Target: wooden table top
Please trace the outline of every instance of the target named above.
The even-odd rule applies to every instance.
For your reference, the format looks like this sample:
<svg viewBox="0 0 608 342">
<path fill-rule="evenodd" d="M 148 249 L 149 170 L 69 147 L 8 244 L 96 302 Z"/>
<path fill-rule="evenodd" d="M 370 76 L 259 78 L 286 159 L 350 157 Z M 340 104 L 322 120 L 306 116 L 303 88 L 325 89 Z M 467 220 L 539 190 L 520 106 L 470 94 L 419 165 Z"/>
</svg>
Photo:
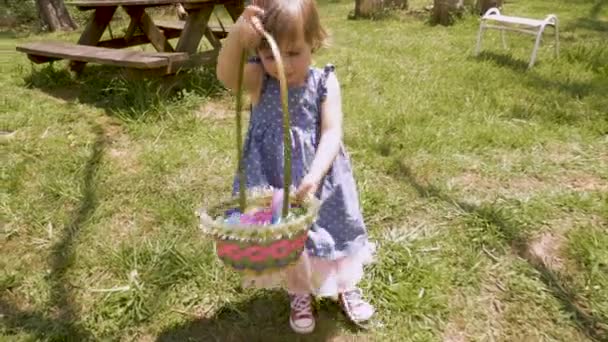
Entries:
<svg viewBox="0 0 608 342">
<path fill-rule="evenodd" d="M 168 5 L 180 3 L 187 4 L 192 4 L 210 2 L 220 2 L 217 0 L 70 0 L 65 2 L 68 5 L 83 7 L 95 7 L 112 6 L 131 5 L 135 6 L 140 5 L 145 6 L 149 6 Z"/>
</svg>

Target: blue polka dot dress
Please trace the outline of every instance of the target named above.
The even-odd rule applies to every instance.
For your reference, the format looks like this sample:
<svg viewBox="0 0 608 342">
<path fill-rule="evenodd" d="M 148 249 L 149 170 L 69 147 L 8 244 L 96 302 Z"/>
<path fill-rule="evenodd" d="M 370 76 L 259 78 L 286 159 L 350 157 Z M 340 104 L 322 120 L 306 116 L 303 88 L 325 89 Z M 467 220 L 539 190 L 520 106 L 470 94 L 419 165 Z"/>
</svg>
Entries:
<svg viewBox="0 0 608 342">
<path fill-rule="evenodd" d="M 317 220 L 312 225 L 306 247 L 305 265 L 300 265 L 299 274 L 291 277 L 290 287 L 297 292 L 316 292 L 324 292 L 328 295 L 334 295 L 338 291 L 353 287 L 360 278 L 362 265 L 371 259 L 373 245 L 368 242 L 366 228 L 359 205 L 358 195 L 350 161 L 344 146 L 341 146 L 339 153 L 319 187 L 316 195 L 322 202 Z M 247 187 L 283 187 L 283 119 L 278 80 L 266 74 L 263 81 L 259 102 L 253 107 L 243 151 L 243 159 L 246 169 Z M 335 70 L 331 64 L 321 68 L 310 68 L 305 85 L 290 88 L 288 97 L 291 120 L 292 158 L 292 183 L 296 188 L 310 169 L 319 143 L 321 131 L 321 108 L 327 92 L 326 82 L 329 75 Z M 302 273 L 311 274 L 317 281 L 313 284 L 307 279 L 302 279 Z M 237 193 L 239 185 L 238 174 L 234 180 L 233 193 Z M 340 269 L 340 265 L 344 265 L 346 260 L 350 269 Z"/>
</svg>

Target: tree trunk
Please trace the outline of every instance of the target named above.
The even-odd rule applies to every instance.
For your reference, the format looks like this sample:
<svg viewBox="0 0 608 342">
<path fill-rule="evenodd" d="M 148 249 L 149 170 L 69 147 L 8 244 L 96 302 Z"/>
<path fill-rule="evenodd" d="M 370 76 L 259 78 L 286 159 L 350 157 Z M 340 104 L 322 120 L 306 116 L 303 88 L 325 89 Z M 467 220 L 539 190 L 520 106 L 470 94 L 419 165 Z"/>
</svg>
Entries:
<svg viewBox="0 0 608 342">
<path fill-rule="evenodd" d="M 358 8 L 356 14 L 357 17 L 371 17 L 373 14 L 378 12 L 382 7 L 382 1 L 380 0 L 358 0 Z"/>
<path fill-rule="evenodd" d="M 362 0 L 355 0 L 355 5 L 354 16 L 355 18 L 360 17 L 360 7 Z"/>
<path fill-rule="evenodd" d="M 355 0 L 355 17 L 359 18 L 360 17 L 367 18 L 372 17 L 387 9 L 402 8 L 407 8 L 408 2 L 407 0 Z"/>
<path fill-rule="evenodd" d="M 489 9 L 493 7 L 499 8 L 502 7 L 503 1 L 504 0 L 477 0 L 477 9 L 479 10 L 479 14 L 482 15 Z"/>
<path fill-rule="evenodd" d="M 438 24 L 445 26 L 451 25 L 454 21 L 456 16 L 462 14 L 464 7 L 464 0 L 434 0 L 433 10 L 431 19 L 433 23 Z"/>
<path fill-rule="evenodd" d="M 73 30 L 78 27 L 69 14 L 63 0 L 36 0 L 40 16 L 51 32 L 62 30 Z"/>
</svg>

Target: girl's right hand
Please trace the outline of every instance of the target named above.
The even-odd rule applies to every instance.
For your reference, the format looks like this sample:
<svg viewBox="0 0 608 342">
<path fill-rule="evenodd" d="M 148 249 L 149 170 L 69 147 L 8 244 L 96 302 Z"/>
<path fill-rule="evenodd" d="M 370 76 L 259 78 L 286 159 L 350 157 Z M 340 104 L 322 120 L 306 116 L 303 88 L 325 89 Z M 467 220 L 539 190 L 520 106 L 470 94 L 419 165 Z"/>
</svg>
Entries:
<svg viewBox="0 0 608 342">
<path fill-rule="evenodd" d="M 239 27 L 238 33 L 240 38 L 241 44 L 246 48 L 254 48 L 259 45 L 262 35 L 263 27 L 260 18 L 264 15 L 264 11 L 259 7 L 255 5 L 251 5 L 246 7 L 241 15 L 238 23 Z"/>
</svg>

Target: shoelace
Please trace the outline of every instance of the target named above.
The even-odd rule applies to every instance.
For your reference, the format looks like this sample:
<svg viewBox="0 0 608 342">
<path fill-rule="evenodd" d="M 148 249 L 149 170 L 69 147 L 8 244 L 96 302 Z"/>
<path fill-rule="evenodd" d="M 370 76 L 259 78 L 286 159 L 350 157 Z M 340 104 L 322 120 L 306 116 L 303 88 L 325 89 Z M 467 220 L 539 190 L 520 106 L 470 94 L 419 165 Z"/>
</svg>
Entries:
<svg viewBox="0 0 608 342">
<path fill-rule="evenodd" d="M 291 308 L 294 310 L 299 312 L 304 311 L 310 311 L 310 309 L 311 301 L 310 296 L 306 296 L 296 295 L 291 297 Z"/>
<path fill-rule="evenodd" d="M 362 298 L 362 294 L 361 290 L 358 289 L 349 291 L 343 293 L 344 297 L 344 298 L 351 306 L 355 307 L 362 303 L 363 302 Z"/>
</svg>

